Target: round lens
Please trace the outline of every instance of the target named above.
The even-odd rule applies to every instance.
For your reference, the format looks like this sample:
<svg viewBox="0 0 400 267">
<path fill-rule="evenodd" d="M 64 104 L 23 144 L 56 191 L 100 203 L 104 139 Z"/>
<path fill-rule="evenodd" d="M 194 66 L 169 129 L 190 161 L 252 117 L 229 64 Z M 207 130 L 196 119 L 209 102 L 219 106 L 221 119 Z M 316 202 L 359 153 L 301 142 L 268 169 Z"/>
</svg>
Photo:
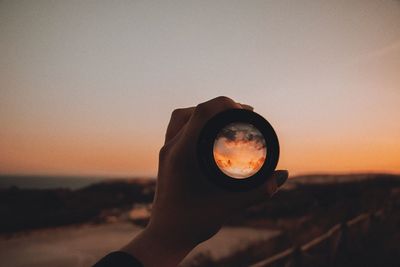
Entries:
<svg viewBox="0 0 400 267">
<path fill-rule="evenodd" d="M 218 134 L 214 142 L 213 151 L 214 160 L 221 171 L 225 174 L 233 178 L 240 179 L 248 178 L 258 172 L 263 165 L 265 161 L 267 154 L 265 138 L 258 129 L 251 124 L 247 123 L 235 122 L 224 127 Z"/>
</svg>

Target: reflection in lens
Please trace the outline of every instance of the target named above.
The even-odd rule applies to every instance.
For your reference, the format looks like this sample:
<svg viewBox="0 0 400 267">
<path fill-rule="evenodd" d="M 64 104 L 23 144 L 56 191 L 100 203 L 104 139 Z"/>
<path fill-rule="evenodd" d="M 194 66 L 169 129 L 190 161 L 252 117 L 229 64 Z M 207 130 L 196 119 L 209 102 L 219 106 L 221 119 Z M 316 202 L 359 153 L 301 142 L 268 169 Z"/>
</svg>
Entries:
<svg viewBox="0 0 400 267">
<path fill-rule="evenodd" d="M 264 138 L 260 131 L 251 124 L 235 122 L 226 126 L 220 131 L 215 140 L 214 143 L 213 153 L 215 161 L 222 172 L 231 177 L 241 179 L 249 177 L 255 174 L 262 166 L 266 158 L 266 143 Z"/>
</svg>

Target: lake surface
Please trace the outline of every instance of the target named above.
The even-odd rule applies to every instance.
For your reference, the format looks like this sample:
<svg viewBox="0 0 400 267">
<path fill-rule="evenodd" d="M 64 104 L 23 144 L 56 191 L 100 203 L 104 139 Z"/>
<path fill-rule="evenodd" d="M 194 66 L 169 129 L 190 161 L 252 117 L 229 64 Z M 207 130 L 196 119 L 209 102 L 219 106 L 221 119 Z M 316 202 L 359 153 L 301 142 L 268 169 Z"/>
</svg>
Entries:
<svg viewBox="0 0 400 267">
<path fill-rule="evenodd" d="M 81 267 L 85 267 L 92 266 L 96 261 L 107 253 L 120 248 L 127 243 L 143 229 L 141 227 L 128 223 L 119 222 L 99 225 L 86 225 L 72 226 L 32 231 L 27 233 L 21 233 L 10 236 L 0 236 L 0 260 L 2 266 L 15 267 L 68 267 L 72 266 Z M 209 240 L 196 247 L 185 259 L 182 264 L 183 266 L 199 253 L 207 253 L 216 259 L 227 256 L 246 245 L 253 242 L 271 240 L 281 234 L 277 230 L 256 229 L 241 227 L 223 227 L 219 233 Z"/>
</svg>

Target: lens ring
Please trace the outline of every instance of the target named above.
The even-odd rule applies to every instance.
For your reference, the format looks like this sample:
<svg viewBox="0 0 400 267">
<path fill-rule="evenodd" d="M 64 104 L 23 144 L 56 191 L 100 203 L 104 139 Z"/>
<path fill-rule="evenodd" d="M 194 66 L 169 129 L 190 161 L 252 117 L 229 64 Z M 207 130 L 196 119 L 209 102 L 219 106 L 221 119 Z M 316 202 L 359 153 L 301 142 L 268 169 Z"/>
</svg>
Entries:
<svg viewBox="0 0 400 267">
<path fill-rule="evenodd" d="M 200 133 L 197 145 L 197 156 L 201 170 L 206 177 L 214 183 L 230 191 L 244 191 L 252 189 L 259 186 L 264 183 L 267 178 L 272 174 L 276 167 L 279 159 L 279 144 L 277 136 L 274 130 L 267 120 L 260 115 L 252 111 L 244 109 L 230 109 L 217 114 L 208 121 L 203 128 Z M 252 124 L 261 134 L 265 138 L 266 148 L 266 159 L 259 170 L 245 179 L 237 179 L 233 178 L 222 171 L 217 164 L 214 158 L 214 143 L 216 138 L 223 128 L 232 123 L 239 123 Z"/>
</svg>

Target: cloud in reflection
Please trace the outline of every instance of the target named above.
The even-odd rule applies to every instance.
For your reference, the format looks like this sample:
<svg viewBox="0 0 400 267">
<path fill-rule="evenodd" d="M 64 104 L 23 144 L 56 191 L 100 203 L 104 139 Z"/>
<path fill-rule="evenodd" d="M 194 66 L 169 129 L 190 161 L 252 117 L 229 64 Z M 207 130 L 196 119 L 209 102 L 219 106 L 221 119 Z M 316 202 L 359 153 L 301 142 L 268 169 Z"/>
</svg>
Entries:
<svg viewBox="0 0 400 267">
<path fill-rule="evenodd" d="M 241 179 L 246 178 L 256 173 L 262 166 L 266 158 L 266 143 L 264 138 L 260 131 L 251 124 L 245 123 L 232 123 L 223 128 L 217 137 L 214 143 L 214 158 L 219 168 L 226 174 L 231 177 Z"/>
</svg>

